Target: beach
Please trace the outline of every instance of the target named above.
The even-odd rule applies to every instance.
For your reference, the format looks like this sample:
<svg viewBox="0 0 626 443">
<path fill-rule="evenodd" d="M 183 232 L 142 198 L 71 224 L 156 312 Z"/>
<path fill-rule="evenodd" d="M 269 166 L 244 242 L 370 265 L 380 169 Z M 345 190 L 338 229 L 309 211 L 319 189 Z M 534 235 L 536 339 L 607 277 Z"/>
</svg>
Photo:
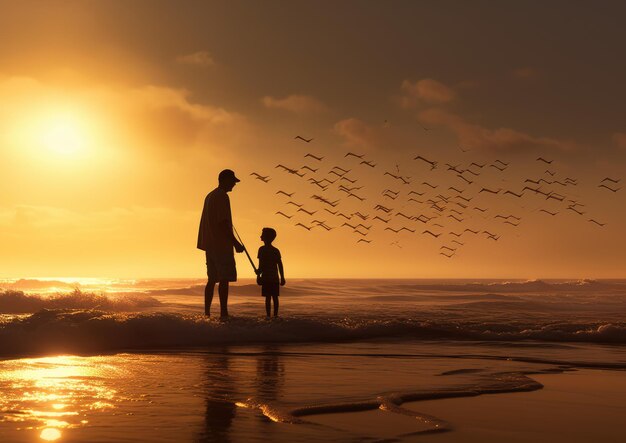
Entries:
<svg viewBox="0 0 626 443">
<path fill-rule="evenodd" d="M 22 312 L 1 315 L 0 342 L 3 355 L 0 365 L 1 410 L 0 437 L 5 441 L 285 441 L 592 441 L 618 441 L 626 429 L 621 419 L 626 401 L 626 352 L 623 333 L 626 294 L 624 282 L 585 281 L 557 282 L 354 280 L 293 281 L 280 297 L 282 318 L 266 321 L 257 286 L 243 281 L 233 288 L 230 322 L 203 318 L 202 281 L 83 282 L 80 297 L 70 284 L 5 280 L 0 302 L 3 312 L 33 308 L 34 313 Z"/>
</svg>

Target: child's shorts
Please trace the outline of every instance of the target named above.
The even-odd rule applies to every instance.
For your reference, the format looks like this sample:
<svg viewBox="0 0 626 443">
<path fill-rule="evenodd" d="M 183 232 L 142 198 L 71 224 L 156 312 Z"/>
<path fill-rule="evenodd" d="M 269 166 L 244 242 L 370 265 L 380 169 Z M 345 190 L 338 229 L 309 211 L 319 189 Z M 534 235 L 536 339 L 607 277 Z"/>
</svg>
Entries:
<svg viewBox="0 0 626 443">
<path fill-rule="evenodd" d="M 261 295 L 265 297 L 274 296 L 279 296 L 279 287 L 280 287 L 279 283 L 266 283 L 261 286 L 262 291 Z"/>
</svg>

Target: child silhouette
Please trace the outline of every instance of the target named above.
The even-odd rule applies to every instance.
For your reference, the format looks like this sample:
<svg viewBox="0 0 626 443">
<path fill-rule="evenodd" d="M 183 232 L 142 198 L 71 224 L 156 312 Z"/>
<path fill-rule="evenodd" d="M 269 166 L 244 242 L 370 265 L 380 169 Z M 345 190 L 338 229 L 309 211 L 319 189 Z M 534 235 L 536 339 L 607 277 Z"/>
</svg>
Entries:
<svg viewBox="0 0 626 443">
<path fill-rule="evenodd" d="M 269 319 L 270 316 L 272 300 L 274 304 L 274 317 L 278 317 L 279 301 L 279 286 L 285 285 L 284 271 L 280 251 L 275 247 L 272 244 L 277 235 L 276 231 L 272 228 L 263 228 L 260 238 L 265 244 L 259 248 L 258 253 L 259 264 L 257 273 L 258 275 L 257 280 L 261 287 L 261 295 L 265 297 L 266 314 Z"/>
</svg>

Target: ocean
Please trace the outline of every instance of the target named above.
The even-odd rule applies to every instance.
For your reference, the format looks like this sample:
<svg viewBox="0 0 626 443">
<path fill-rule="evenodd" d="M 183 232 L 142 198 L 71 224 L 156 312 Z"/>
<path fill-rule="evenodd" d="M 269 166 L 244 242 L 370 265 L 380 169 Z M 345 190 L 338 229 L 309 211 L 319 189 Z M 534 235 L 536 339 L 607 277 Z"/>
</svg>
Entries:
<svg viewBox="0 0 626 443">
<path fill-rule="evenodd" d="M 228 321 L 204 317 L 204 279 L 99 280 L 69 279 L 8 279 L 0 281 L 0 436 L 3 441 L 418 441 L 441 434 L 454 435 L 459 424 L 444 415 L 434 415 L 419 409 L 424 402 L 496 394 L 534 392 L 544 387 L 535 377 L 578 371 L 608 371 L 621 375 L 626 367 L 626 280 L 585 280 L 577 281 L 292 279 L 281 290 L 280 318 L 267 320 L 259 287 L 252 281 L 242 280 L 231 287 Z M 219 301 L 216 293 L 212 312 L 219 314 Z"/>
</svg>

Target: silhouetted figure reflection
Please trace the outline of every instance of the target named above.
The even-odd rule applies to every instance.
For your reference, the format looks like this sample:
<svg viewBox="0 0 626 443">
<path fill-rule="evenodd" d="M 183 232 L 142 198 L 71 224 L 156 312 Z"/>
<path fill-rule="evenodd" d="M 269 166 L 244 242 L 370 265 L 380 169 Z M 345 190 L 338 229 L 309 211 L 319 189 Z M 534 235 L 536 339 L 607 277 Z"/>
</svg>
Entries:
<svg viewBox="0 0 626 443">
<path fill-rule="evenodd" d="M 269 346 L 264 348 L 263 353 L 258 356 L 256 374 L 256 389 L 258 398 L 263 402 L 268 403 L 274 402 L 278 399 L 283 388 L 285 372 L 283 358 L 279 353 L 279 348 L 274 346 Z"/>
<path fill-rule="evenodd" d="M 212 355 L 208 355 L 206 361 L 205 414 L 205 428 L 203 432 L 200 436 L 199 441 L 208 442 L 231 442 L 231 427 L 236 414 L 237 407 L 234 402 L 236 391 L 231 369 L 230 355 L 225 350 L 223 354 Z"/>
<path fill-rule="evenodd" d="M 210 317 L 210 309 L 213 297 L 215 284 L 219 282 L 218 290 L 220 301 L 221 318 L 228 317 L 228 302 L 229 282 L 237 281 L 237 276 L 233 248 L 239 253 L 244 252 L 244 246 L 234 237 L 230 201 L 227 193 L 231 191 L 236 183 L 240 181 L 232 170 L 226 169 L 220 172 L 218 179 L 218 187 L 209 193 L 205 199 L 199 230 L 197 247 L 206 252 L 206 260 L 208 280 L 205 290 L 205 314 Z"/>
</svg>

